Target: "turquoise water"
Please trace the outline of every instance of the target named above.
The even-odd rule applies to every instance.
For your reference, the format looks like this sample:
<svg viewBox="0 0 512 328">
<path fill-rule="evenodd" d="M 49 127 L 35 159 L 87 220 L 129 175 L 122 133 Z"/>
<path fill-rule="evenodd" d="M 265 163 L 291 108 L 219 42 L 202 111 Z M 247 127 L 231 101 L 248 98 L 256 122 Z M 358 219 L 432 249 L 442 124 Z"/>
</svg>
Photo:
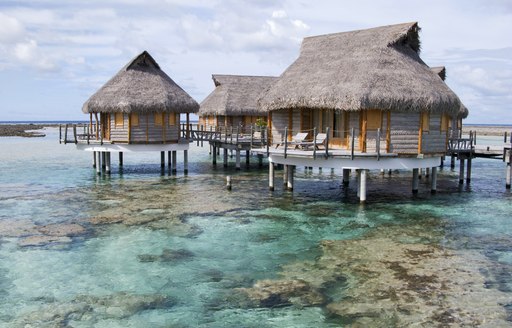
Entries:
<svg viewBox="0 0 512 328">
<path fill-rule="evenodd" d="M 71 145 L 58 145 L 58 130 L 48 129 L 45 138 L 0 138 L 0 327 L 277 327 L 408 326 L 414 323 L 423 325 L 512 326 L 512 223 L 512 195 L 504 186 L 504 163 L 496 160 L 474 160 L 472 185 L 459 186 L 456 172 L 446 168 L 440 171 L 437 195 L 430 195 L 428 179 L 423 176 L 418 196 L 411 195 L 410 172 L 395 171 L 390 176 L 371 171 L 368 183 L 368 203 L 363 206 L 357 200 L 354 176 L 349 187 L 341 187 L 341 171 L 298 169 L 293 193 L 281 190 L 278 178 L 276 192 L 268 192 L 267 167 L 259 170 L 256 161 L 236 172 L 234 168 L 212 167 L 208 149 L 193 145 L 190 154 L 189 174 L 185 176 L 179 164 L 177 176 L 160 171 L 159 153 L 125 154 L 124 167 L 120 172 L 115 158 L 111 177 L 97 177 L 91 166 L 92 154 L 78 151 Z M 233 177 L 233 191 L 227 191 L 224 187 L 227 174 Z"/>
</svg>

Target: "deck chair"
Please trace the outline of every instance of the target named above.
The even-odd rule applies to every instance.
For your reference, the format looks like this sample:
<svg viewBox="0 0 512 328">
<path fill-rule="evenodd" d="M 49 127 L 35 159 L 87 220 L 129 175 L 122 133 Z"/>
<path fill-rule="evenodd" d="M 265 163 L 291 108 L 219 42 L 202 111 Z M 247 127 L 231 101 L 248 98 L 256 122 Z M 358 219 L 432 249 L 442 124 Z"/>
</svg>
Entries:
<svg viewBox="0 0 512 328">
<path fill-rule="evenodd" d="M 292 146 L 295 148 L 297 148 L 302 145 L 307 137 L 308 133 L 300 133 L 300 132 L 293 136 L 292 135 L 292 140 L 287 142 L 288 147 Z M 276 144 L 276 148 L 277 148 L 281 145 L 284 145 L 284 142 Z M 284 136 L 285 138 L 288 136 Z"/>
<path fill-rule="evenodd" d="M 302 144 L 302 148 L 306 149 L 310 149 L 311 148 L 316 147 L 316 149 L 320 149 L 320 147 L 324 147 L 325 150 L 325 140 L 326 142 L 327 134 L 325 133 L 318 133 L 316 136 L 316 140 L 314 140 L 310 142 L 305 142 Z"/>
<path fill-rule="evenodd" d="M 293 146 L 295 149 L 303 146 L 308 135 L 308 133 L 302 133 L 300 132 L 298 133 L 292 137 L 292 141 L 288 142 L 289 147 L 290 146 Z"/>
</svg>

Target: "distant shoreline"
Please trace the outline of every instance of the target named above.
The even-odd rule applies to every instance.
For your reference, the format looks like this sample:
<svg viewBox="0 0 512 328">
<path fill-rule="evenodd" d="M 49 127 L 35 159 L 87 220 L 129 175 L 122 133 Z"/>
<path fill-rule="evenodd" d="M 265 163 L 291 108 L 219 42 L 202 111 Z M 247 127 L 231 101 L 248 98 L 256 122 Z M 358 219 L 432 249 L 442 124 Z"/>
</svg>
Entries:
<svg viewBox="0 0 512 328">
<path fill-rule="evenodd" d="M 503 136 L 506 131 L 508 134 L 512 133 L 512 125 L 483 125 L 467 124 L 463 124 L 463 134 L 468 135 L 470 131 L 476 132 L 477 136 Z"/>
<path fill-rule="evenodd" d="M 34 130 L 39 130 L 43 129 L 47 125 L 35 124 L 0 124 L 0 137 L 11 137 L 15 136 L 22 137 L 43 137 L 47 136 L 43 133 Z"/>
</svg>

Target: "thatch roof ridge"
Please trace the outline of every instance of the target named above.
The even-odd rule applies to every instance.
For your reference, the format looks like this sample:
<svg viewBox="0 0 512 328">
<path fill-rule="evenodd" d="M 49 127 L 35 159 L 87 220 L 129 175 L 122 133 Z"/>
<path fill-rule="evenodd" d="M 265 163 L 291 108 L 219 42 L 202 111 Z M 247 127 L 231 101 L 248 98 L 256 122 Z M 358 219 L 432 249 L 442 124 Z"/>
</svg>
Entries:
<svg viewBox="0 0 512 328">
<path fill-rule="evenodd" d="M 434 72 L 444 81 L 446 80 L 446 70 L 445 66 L 438 66 L 434 67 L 431 67 L 431 70 Z"/>
<path fill-rule="evenodd" d="M 151 112 L 167 112 L 190 113 L 197 112 L 199 107 L 198 103 L 166 74 L 161 70 L 159 65 L 147 51 L 144 51 L 126 64 L 121 70 L 108 81 L 84 103 L 82 109 L 83 113 L 104 112 L 144 113 Z"/>
<path fill-rule="evenodd" d="M 283 73 L 279 78 L 259 100 L 259 106 L 265 110 L 273 110 L 291 108 L 333 109 L 352 111 L 366 109 L 377 109 L 399 111 L 425 111 L 457 113 L 461 106 L 461 102 L 455 94 L 423 61 L 419 56 L 420 43 L 418 33 L 420 29 L 415 22 L 368 29 L 323 35 L 305 38 L 302 43 L 300 55 Z"/>
<path fill-rule="evenodd" d="M 260 109 L 257 105 L 257 100 L 263 92 L 278 78 L 270 76 L 240 75 L 212 74 L 212 78 L 216 87 L 200 104 L 199 115 L 257 115 L 266 115 L 266 111 Z"/>
</svg>

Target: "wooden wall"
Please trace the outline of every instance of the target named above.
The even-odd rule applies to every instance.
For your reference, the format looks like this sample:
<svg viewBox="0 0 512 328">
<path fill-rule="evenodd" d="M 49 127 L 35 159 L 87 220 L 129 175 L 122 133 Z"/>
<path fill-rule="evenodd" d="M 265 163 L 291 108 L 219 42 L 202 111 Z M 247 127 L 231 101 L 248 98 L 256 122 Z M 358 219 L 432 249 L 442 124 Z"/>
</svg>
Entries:
<svg viewBox="0 0 512 328">
<path fill-rule="evenodd" d="M 283 136 L 285 128 L 289 125 L 289 114 L 288 110 L 278 110 L 272 112 L 272 120 L 271 127 L 272 143 L 280 143 L 284 141 L 284 136 Z"/>
<path fill-rule="evenodd" d="M 420 113 L 414 113 L 392 112 L 391 117 L 390 144 L 390 152 L 400 154 L 417 154 L 418 152 L 419 131 L 420 123 Z"/>
<path fill-rule="evenodd" d="M 441 114 L 431 114 L 429 121 L 429 130 L 422 133 L 422 138 L 421 153 L 426 154 L 444 153 L 446 151 L 447 131 L 441 131 Z"/>
<path fill-rule="evenodd" d="M 139 124 L 135 126 L 135 122 L 131 124 L 130 133 L 128 133 L 128 128 L 129 124 L 128 114 L 123 114 L 123 125 L 116 125 L 115 119 L 115 115 L 111 115 L 110 123 L 111 125 L 111 141 L 114 143 L 121 143 L 171 143 L 179 141 L 179 114 L 172 113 L 163 115 L 162 125 L 155 125 L 155 113 L 138 115 Z M 176 115 L 175 124 L 173 125 L 169 125 L 169 115 Z"/>
</svg>

